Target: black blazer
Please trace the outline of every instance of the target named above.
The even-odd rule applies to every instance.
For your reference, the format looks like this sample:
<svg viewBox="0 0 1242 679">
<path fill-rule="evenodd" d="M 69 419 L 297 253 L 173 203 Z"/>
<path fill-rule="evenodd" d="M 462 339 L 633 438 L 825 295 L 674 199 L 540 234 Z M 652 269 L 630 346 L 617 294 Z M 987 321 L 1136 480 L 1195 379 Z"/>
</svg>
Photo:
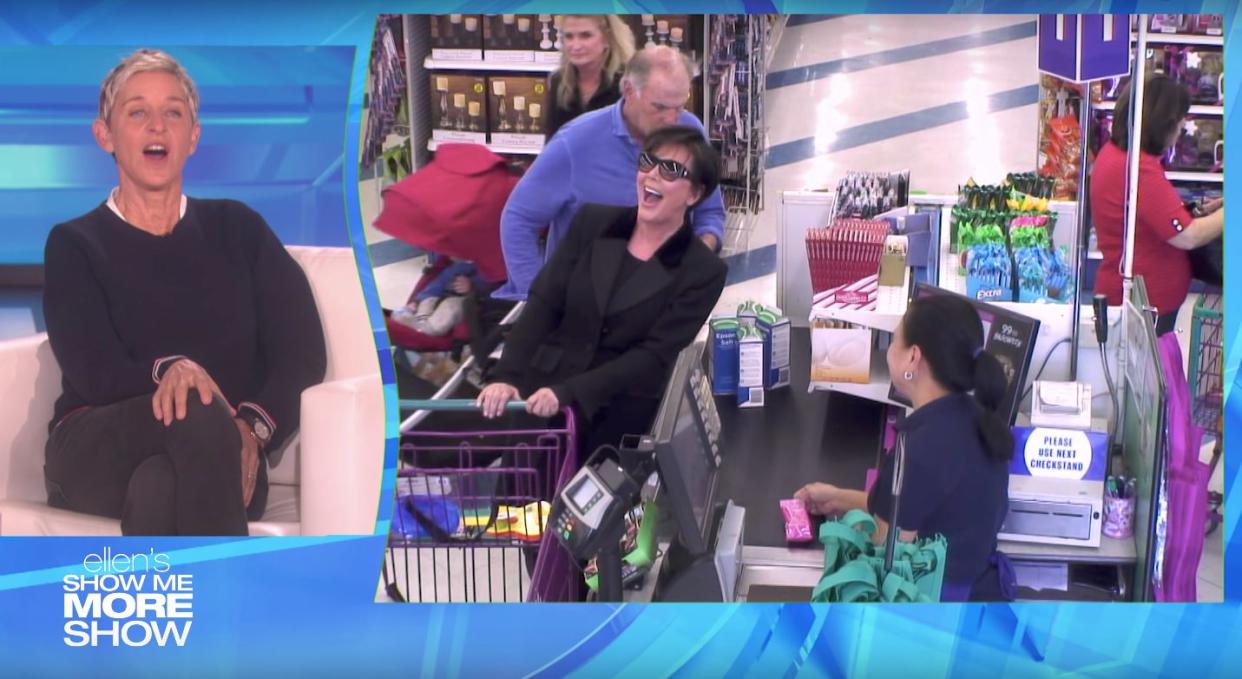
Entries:
<svg viewBox="0 0 1242 679">
<path fill-rule="evenodd" d="M 561 78 L 559 69 L 551 75 L 549 81 L 549 103 L 547 118 L 547 135 L 549 139 L 565 124 L 582 114 L 612 105 L 621 98 L 621 72 L 617 73 L 611 82 L 602 82 L 584 108 L 576 92 L 568 107 L 560 106 L 558 96 Z"/>
<path fill-rule="evenodd" d="M 614 284 L 636 223 L 637 209 L 587 204 L 580 209 L 554 253 L 533 282 L 524 310 L 507 338 L 502 356 L 490 378 L 516 385 L 524 398 L 540 387 L 552 387 L 562 405 L 573 404 L 589 419 L 613 398 L 625 394 L 658 399 L 677 354 L 693 341 L 721 296 L 728 267 L 685 225 L 619 287 Z"/>
</svg>

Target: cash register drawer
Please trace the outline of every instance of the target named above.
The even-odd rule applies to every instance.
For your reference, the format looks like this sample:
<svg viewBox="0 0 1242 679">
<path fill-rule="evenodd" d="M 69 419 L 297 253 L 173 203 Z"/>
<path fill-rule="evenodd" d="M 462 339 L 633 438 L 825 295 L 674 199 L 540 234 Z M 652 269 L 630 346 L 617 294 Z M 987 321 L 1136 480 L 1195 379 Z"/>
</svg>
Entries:
<svg viewBox="0 0 1242 679">
<path fill-rule="evenodd" d="M 1091 535 L 1093 508 L 1090 504 L 1064 503 L 1016 499 L 1010 498 L 1009 511 L 1000 531 L 1002 537 L 1013 536 L 1019 539 L 1023 536 L 1039 536 L 1066 539 L 1089 540 Z"/>
</svg>

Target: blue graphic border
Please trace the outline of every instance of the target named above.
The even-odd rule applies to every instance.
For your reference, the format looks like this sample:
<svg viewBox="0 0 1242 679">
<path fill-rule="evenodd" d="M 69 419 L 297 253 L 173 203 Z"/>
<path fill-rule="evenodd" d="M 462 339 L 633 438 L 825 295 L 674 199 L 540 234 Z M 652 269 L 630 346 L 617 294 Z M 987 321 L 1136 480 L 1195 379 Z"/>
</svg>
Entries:
<svg viewBox="0 0 1242 679">
<path fill-rule="evenodd" d="M 1223 675 L 1239 665 L 1240 591 L 1227 566 L 1225 605 L 937 605 L 933 606 L 685 605 L 615 606 L 388 605 L 373 603 L 391 507 L 384 501 L 372 536 L 259 540 L 11 538 L 0 541 L 0 664 L 21 676 L 60 675 L 87 667 L 99 673 L 162 674 L 189 667 L 200 673 L 364 670 L 382 675 L 613 676 L 946 676 L 990 674 L 1122 676 Z M 167 45 L 352 46 L 356 49 L 343 158 L 357 158 L 365 76 L 375 14 L 407 11 L 434 13 L 522 11 L 878 13 L 1171 11 L 1226 14 L 1226 34 L 1237 36 L 1236 3 L 1176 1 L 1055 2 L 974 0 L 810 2 L 601 2 L 400 2 L 243 3 L 231 0 L 191 9 L 120 0 L 6 7 L 0 10 L 0 45 L 128 45 L 146 41 Z M 62 641 L 61 577 L 79 568 L 84 555 L 107 548 L 126 553 L 164 551 L 196 580 L 195 629 L 186 648 L 67 648 Z M 396 460 L 398 416 L 392 367 L 360 217 L 357 163 L 344 162 L 345 211 L 381 362 L 387 400 L 384 498 L 391 497 Z M 1238 427 L 1239 409 L 1232 389 L 1239 363 L 1236 302 L 1226 301 L 1226 427 Z M 1225 564 L 1238 564 L 1236 529 L 1242 504 L 1234 495 L 1240 465 L 1230 449 L 1224 461 L 1226 502 Z M 1227 265 L 1231 271 L 1242 241 L 1226 240 Z M 1239 73 L 1242 58 L 1227 50 L 1227 73 Z M 1235 77 L 1227 77 L 1228 101 L 1242 93 Z M 1229 202 L 1239 202 L 1237 182 L 1225 182 Z M 1227 134 L 1237 127 L 1231 108 L 1226 115 Z"/>
</svg>

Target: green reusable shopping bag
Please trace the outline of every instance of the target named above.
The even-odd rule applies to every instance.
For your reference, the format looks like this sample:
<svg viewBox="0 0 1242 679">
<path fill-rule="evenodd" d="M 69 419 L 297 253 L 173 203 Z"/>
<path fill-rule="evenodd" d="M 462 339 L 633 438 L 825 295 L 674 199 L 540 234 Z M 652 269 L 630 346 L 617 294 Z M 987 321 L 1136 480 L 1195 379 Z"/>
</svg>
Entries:
<svg viewBox="0 0 1242 679">
<path fill-rule="evenodd" d="M 897 540 L 891 573 L 884 573 L 885 546 L 872 543 L 871 537 L 877 528 L 874 518 L 865 511 L 851 510 L 838 520 L 828 521 L 821 525 L 819 536 L 825 550 L 824 573 L 812 594 L 812 602 L 823 603 L 856 602 L 939 602 L 943 580 L 947 541 L 941 534 L 911 543 Z"/>
</svg>

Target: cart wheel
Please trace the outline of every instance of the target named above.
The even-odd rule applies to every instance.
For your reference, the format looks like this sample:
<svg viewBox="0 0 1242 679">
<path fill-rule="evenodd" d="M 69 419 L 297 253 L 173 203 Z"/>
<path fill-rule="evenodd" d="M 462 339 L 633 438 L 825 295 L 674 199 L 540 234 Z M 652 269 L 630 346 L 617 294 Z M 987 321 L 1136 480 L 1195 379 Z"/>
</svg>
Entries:
<svg viewBox="0 0 1242 679">
<path fill-rule="evenodd" d="M 391 583 L 386 586 L 386 594 L 393 602 L 400 603 L 406 603 L 407 601 L 395 583 Z"/>
<path fill-rule="evenodd" d="M 1223 515 L 1221 509 L 1223 505 L 1223 494 L 1215 492 L 1208 492 L 1208 509 L 1207 520 L 1205 530 L 1205 537 L 1213 534 L 1219 527 L 1223 521 Z"/>
</svg>

